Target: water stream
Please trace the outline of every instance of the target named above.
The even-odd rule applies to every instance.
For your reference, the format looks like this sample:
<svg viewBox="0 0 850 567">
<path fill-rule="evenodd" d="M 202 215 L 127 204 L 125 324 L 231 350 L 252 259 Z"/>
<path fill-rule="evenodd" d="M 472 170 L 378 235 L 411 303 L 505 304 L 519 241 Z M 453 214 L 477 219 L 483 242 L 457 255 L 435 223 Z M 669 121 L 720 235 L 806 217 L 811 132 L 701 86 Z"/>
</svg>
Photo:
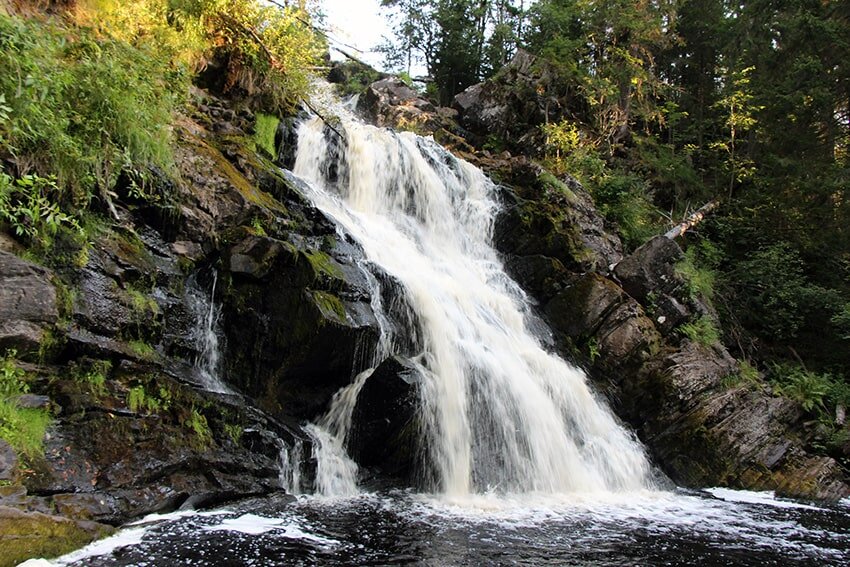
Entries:
<svg viewBox="0 0 850 567">
<path fill-rule="evenodd" d="M 490 241 L 496 206 L 493 184 L 476 168 L 450 155 L 432 141 L 407 133 L 396 133 L 343 119 L 344 143 L 317 117 L 301 125 L 294 173 L 309 183 L 309 198 L 359 242 L 370 261 L 399 281 L 418 328 L 404 330 L 419 337 L 420 351 L 412 354 L 421 363 L 425 376 L 420 389 L 426 439 L 437 471 L 435 491 L 457 498 L 490 490 L 502 493 L 628 491 L 652 488 L 651 470 L 641 447 L 592 392 L 583 373 L 545 350 L 527 326 L 528 305 L 522 290 L 508 277 Z M 343 427 L 338 422 L 329 432 Z"/>
<path fill-rule="evenodd" d="M 850 501 L 831 506 L 786 501 L 769 494 L 716 489 L 705 491 L 661 490 L 641 446 L 594 394 L 582 372 L 546 350 L 530 329 L 531 309 L 522 290 L 507 276 L 490 240 L 497 205 L 492 184 L 479 170 L 449 155 L 431 140 L 363 125 L 336 107 L 346 139 L 340 143 L 318 118 L 301 124 L 295 173 L 306 183 L 306 195 L 361 245 L 368 259 L 364 264 L 382 334 L 371 366 L 396 353 L 412 360 L 423 376 L 419 389 L 422 420 L 436 477 L 429 492 L 397 491 L 370 493 L 357 486 L 358 467 L 344 451 L 356 400 L 373 369 L 360 373 L 335 396 L 328 414 L 307 427 L 317 468 L 315 487 L 308 491 L 301 473 L 306 451 L 299 445 L 281 448 L 281 484 L 298 498 L 271 496 L 208 512 L 184 512 L 152 517 L 56 562 L 63 565 L 410 565 L 846 565 L 850 560 Z M 369 267 L 378 267 L 397 282 L 399 300 L 383 306 L 381 286 Z M 203 327 L 215 335 L 216 309 L 211 301 Z M 214 377 L 215 360 L 202 363 Z"/>
</svg>

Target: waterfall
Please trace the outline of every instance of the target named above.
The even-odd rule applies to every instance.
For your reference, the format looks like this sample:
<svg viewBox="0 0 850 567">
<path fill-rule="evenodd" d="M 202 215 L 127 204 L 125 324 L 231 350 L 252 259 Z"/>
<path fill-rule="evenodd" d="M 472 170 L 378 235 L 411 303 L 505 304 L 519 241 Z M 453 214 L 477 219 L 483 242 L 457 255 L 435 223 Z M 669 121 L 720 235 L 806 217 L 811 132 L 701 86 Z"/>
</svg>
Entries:
<svg viewBox="0 0 850 567">
<path fill-rule="evenodd" d="M 193 338 L 198 354 L 195 359 L 194 364 L 202 383 L 207 390 L 220 393 L 229 393 L 230 391 L 220 377 L 220 335 L 219 322 L 222 310 L 216 305 L 214 300 L 217 283 L 217 272 L 214 272 L 212 286 L 209 295 L 203 292 L 195 280 L 191 279 L 187 287 L 188 303 L 194 315 L 196 324 L 194 330 Z"/>
<path fill-rule="evenodd" d="M 282 488 L 289 494 L 294 495 L 301 494 L 302 489 L 301 474 L 301 467 L 303 459 L 303 442 L 296 438 L 291 449 L 282 440 L 280 443 L 279 468 L 279 481 Z"/>
<path fill-rule="evenodd" d="M 420 390 L 424 430 L 438 481 L 437 490 L 452 497 L 487 491 L 506 493 L 541 492 L 549 493 L 635 490 L 651 486 L 651 468 L 641 446 L 593 393 L 584 374 L 545 349 L 529 328 L 530 309 L 526 296 L 506 272 L 490 240 L 497 208 L 493 185 L 480 170 L 446 152 L 433 141 L 408 133 L 398 133 L 361 124 L 340 110 L 342 141 L 317 118 L 301 123 L 294 174 L 307 182 L 307 196 L 360 243 L 369 261 L 400 282 L 406 303 L 413 312 L 403 332 L 416 337 L 414 355 L 424 370 Z M 310 427 L 319 456 L 319 490 L 350 492 L 356 469 L 343 452 L 345 435 L 357 393 L 368 375 L 363 375 L 335 398 L 331 412 L 319 423 Z M 399 341 L 385 340 L 388 350 Z"/>
</svg>

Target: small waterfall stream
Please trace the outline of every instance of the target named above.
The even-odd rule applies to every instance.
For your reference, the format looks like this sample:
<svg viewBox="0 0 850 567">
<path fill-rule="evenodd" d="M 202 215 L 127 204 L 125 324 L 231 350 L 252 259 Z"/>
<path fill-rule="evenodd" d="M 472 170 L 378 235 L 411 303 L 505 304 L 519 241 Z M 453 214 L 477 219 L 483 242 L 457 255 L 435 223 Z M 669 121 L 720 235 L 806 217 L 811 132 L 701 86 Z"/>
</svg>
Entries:
<svg viewBox="0 0 850 567">
<path fill-rule="evenodd" d="M 425 432 L 438 476 L 437 490 L 452 497 L 491 491 L 502 493 L 629 491 L 652 487 L 651 468 L 641 446 L 592 392 L 583 373 L 547 351 L 528 328 L 529 305 L 523 291 L 507 276 L 490 239 L 497 208 L 493 184 L 476 168 L 444 151 L 433 140 L 364 125 L 339 108 L 345 139 L 332 146 L 334 134 L 317 118 L 303 122 L 299 129 L 295 174 L 309 184 L 308 197 L 360 243 L 370 261 L 400 282 L 417 327 L 396 331 L 417 335 L 420 351 L 412 354 L 420 361 L 425 376 L 420 391 Z M 319 453 L 319 493 L 350 494 L 354 470 L 343 449 L 357 393 L 369 374 L 365 373 L 337 395 L 328 416 L 310 428 Z M 382 343 L 391 355 L 393 341 L 385 336 Z"/>
<path fill-rule="evenodd" d="M 196 323 L 194 330 L 193 339 L 198 354 L 194 362 L 195 367 L 204 386 L 209 391 L 221 393 L 231 393 L 224 383 L 220 375 L 221 352 L 219 323 L 222 309 L 215 303 L 215 292 L 217 284 L 218 274 L 214 271 L 211 289 L 208 295 L 193 278 L 189 281 L 187 287 L 188 304 L 192 310 Z"/>
</svg>

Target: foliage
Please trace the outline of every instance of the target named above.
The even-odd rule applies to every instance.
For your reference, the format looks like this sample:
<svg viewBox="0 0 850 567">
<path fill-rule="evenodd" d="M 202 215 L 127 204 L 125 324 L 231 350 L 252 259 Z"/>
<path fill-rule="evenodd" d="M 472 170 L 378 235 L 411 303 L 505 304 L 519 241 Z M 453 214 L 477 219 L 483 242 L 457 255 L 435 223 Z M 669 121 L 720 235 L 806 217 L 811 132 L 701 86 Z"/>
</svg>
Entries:
<svg viewBox="0 0 850 567">
<path fill-rule="evenodd" d="M 395 41 L 381 46 L 388 67 L 410 73 L 413 63 L 424 63 L 436 89 L 436 96 L 442 104 L 449 104 L 453 97 L 468 86 L 498 71 L 510 58 L 516 49 L 523 21 L 523 3 L 512 0 L 439 0 L 435 2 L 423 0 L 382 0 L 382 6 L 387 7 L 394 24 Z"/>
<path fill-rule="evenodd" d="M 741 385 L 754 389 L 761 389 L 764 384 L 761 374 L 756 367 L 752 366 L 748 361 L 743 360 L 738 362 L 738 372 L 727 376 L 722 379 L 721 384 L 725 387 L 729 388 Z"/>
<path fill-rule="evenodd" d="M 35 175 L 26 175 L 14 180 L 0 170 L 0 221 L 7 222 L 15 234 L 39 249 L 46 250 L 50 245 L 54 236 L 62 228 L 83 232 L 76 219 L 61 211 L 56 201 L 61 192 L 53 178 L 45 178 Z"/>
<path fill-rule="evenodd" d="M 29 392 L 26 372 L 17 365 L 14 358 L 17 354 L 15 350 L 7 350 L 0 360 L 0 437 L 10 445 L 24 462 L 30 463 L 43 455 L 43 442 L 46 431 L 51 421 L 50 413 L 46 409 L 36 408 L 22 408 L 17 406 L 16 397 Z"/>
<path fill-rule="evenodd" d="M 94 361 L 88 364 L 74 373 L 74 379 L 89 391 L 89 392 L 98 397 L 102 397 L 106 395 L 106 383 L 107 377 L 112 367 L 112 363 L 107 360 L 101 360 L 99 361 Z"/>
<path fill-rule="evenodd" d="M 805 411 L 821 415 L 827 411 L 827 404 L 830 400 L 830 395 L 834 390 L 835 381 L 834 377 L 826 373 L 818 373 L 807 370 L 801 366 L 784 363 L 776 363 L 771 366 L 770 380 L 776 387 L 777 391 L 783 395 L 799 402 Z"/>
<path fill-rule="evenodd" d="M 556 123 L 542 125 L 541 130 L 544 135 L 547 152 L 544 164 L 557 174 L 568 173 L 576 178 L 589 190 L 601 212 L 616 228 L 629 247 L 633 249 L 658 232 L 657 214 L 646 193 L 645 184 L 641 178 L 616 167 L 611 167 L 596 149 L 596 142 L 580 130 L 576 124 L 567 120 Z"/>
<path fill-rule="evenodd" d="M 720 343 L 720 332 L 712 319 L 706 316 L 703 316 L 696 320 L 679 326 L 678 332 L 692 341 L 701 345 L 708 347 Z"/>
<path fill-rule="evenodd" d="M 706 240 L 702 240 L 699 244 L 688 248 L 685 252 L 685 258 L 675 266 L 676 273 L 685 280 L 689 297 L 693 299 L 702 298 L 711 301 L 715 292 L 716 272 L 710 267 L 716 262 L 719 252 L 715 246 Z"/>
<path fill-rule="evenodd" d="M 0 124 L 0 151 L 11 158 L 20 177 L 34 173 L 46 178 L 55 174 L 55 201 L 63 206 L 85 207 L 97 191 L 111 188 L 121 170 L 152 162 L 167 168 L 170 162 L 169 127 L 172 112 L 186 86 L 185 76 L 170 66 L 167 54 L 144 42 L 133 45 L 115 39 L 99 37 L 89 30 L 68 27 L 56 22 L 45 22 L 0 16 L 0 88 L 10 108 L 9 119 Z"/>
<path fill-rule="evenodd" d="M 196 436 L 199 445 L 203 447 L 209 446 L 212 441 L 212 433 L 207 420 L 205 416 L 194 407 L 191 407 L 191 412 L 185 422 L 184 425 L 194 432 Z"/>
</svg>

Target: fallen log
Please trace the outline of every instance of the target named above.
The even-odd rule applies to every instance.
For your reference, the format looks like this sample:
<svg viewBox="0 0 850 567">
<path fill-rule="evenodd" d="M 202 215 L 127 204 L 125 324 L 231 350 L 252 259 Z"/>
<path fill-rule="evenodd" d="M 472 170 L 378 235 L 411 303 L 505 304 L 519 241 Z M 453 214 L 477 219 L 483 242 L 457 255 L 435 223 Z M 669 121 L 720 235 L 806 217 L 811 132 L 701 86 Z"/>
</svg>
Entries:
<svg viewBox="0 0 850 567">
<path fill-rule="evenodd" d="M 672 228 L 665 233 L 664 236 L 670 239 L 674 239 L 682 235 L 703 220 L 706 215 L 718 207 L 720 203 L 719 200 L 715 199 L 707 203 L 690 215 L 682 222 Z"/>
</svg>

